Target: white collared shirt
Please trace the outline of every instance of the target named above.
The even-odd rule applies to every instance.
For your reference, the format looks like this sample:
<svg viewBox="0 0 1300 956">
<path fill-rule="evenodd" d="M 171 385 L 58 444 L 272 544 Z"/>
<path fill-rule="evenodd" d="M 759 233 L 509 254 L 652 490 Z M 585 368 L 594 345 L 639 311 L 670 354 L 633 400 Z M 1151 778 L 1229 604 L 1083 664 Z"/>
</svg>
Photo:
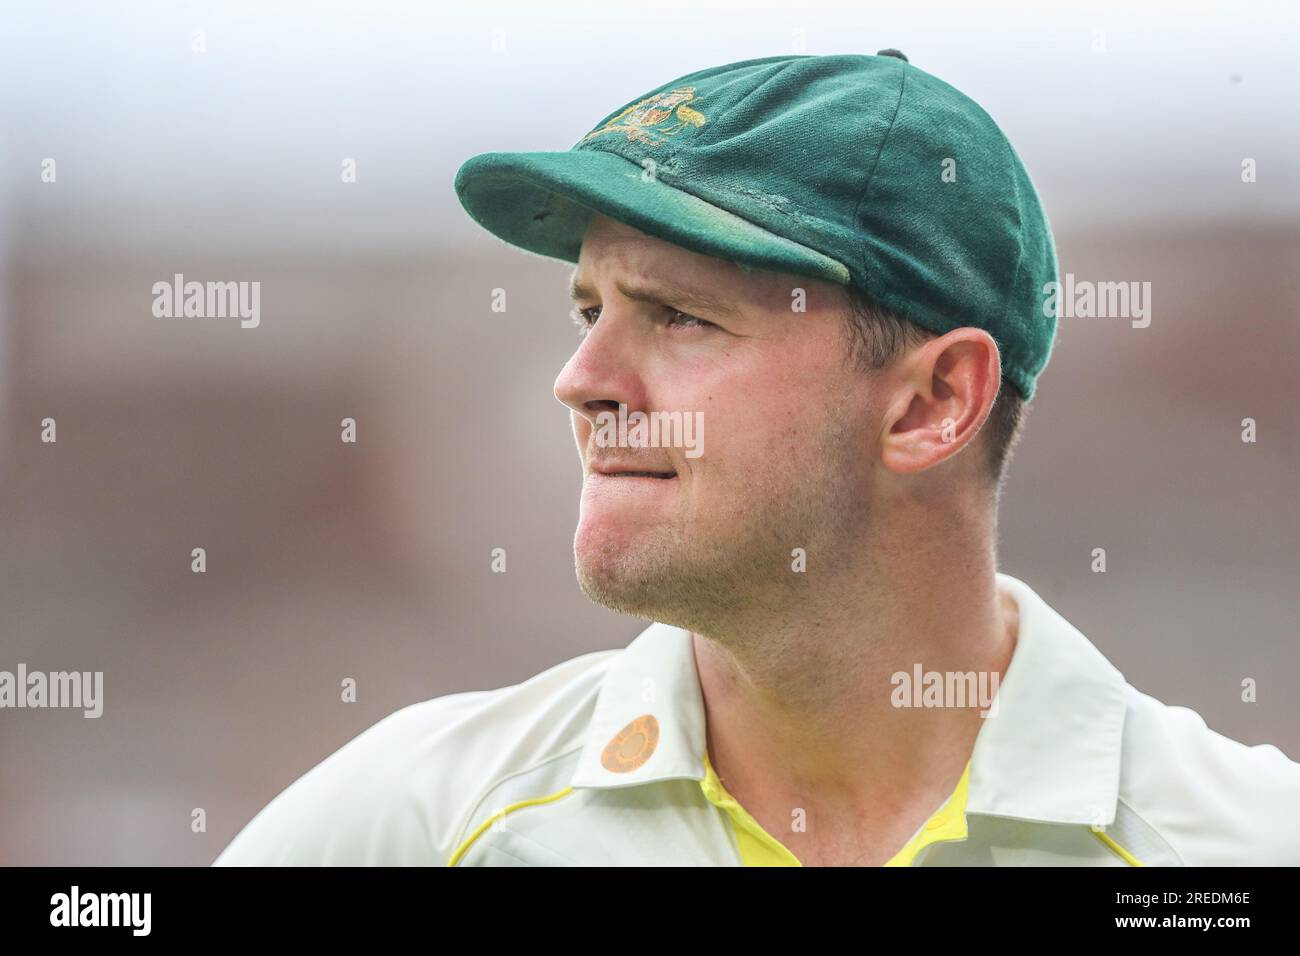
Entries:
<svg viewBox="0 0 1300 956">
<path fill-rule="evenodd" d="M 766 833 L 722 787 L 708 762 L 703 703 L 689 631 L 656 622 L 624 648 L 583 654 L 509 687 L 448 695 L 401 708 L 362 733 L 286 788 L 239 833 L 213 865 L 799 865 L 776 833 Z M 887 865 L 967 865 L 1300 865 L 1300 766 L 1272 745 L 1247 746 L 1212 731 L 1192 709 L 1167 705 L 1133 688 L 1093 645 L 1026 584 L 1001 572 L 996 579 L 1019 604 L 1019 639 L 996 696 L 997 708 L 981 726 L 968 766 L 953 794 Z"/>
</svg>

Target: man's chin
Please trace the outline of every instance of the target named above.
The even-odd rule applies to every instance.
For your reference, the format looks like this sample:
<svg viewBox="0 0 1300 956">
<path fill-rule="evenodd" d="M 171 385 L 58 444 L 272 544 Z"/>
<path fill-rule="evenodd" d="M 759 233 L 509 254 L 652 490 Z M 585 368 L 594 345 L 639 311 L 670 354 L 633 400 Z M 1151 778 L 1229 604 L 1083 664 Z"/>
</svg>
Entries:
<svg viewBox="0 0 1300 956">
<path fill-rule="evenodd" d="M 631 541 L 623 541 L 619 535 L 601 534 L 594 528 L 580 528 L 575 540 L 575 565 L 579 586 L 590 600 L 617 612 L 645 618 L 654 618 L 669 601 L 673 577 L 671 549 L 645 535 Z"/>
<path fill-rule="evenodd" d="M 658 603 L 654 597 L 663 590 L 656 587 L 642 574 L 632 574 L 617 557 L 612 560 L 593 559 L 585 561 L 580 556 L 576 563 L 577 580 L 582 591 L 591 601 L 621 613 L 642 617 L 654 617 L 653 606 Z"/>
</svg>

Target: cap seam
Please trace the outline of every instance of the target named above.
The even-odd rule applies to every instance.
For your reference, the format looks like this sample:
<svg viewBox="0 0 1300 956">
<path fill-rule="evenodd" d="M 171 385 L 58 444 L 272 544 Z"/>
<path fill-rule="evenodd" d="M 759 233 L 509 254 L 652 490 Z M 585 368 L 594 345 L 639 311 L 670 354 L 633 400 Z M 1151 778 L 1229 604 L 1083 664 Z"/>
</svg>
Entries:
<svg viewBox="0 0 1300 956">
<path fill-rule="evenodd" d="M 824 225 L 824 221 L 801 210 L 796 203 L 784 196 L 774 197 L 794 208 L 792 212 L 782 209 L 779 203 L 772 202 L 771 197 L 776 195 L 755 190 L 741 191 L 722 185 L 719 190 L 741 196 L 747 196 L 761 202 L 775 214 L 798 222 L 802 225 Z M 716 142 L 716 138 L 710 138 L 708 132 L 681 142 L 656 165 L 668 167 L 668 179 L 672 180 L 672 187 L 691 194 L 707 202 L 712 202 L 697 192 L 681 186 L 683 179 L 675 173 L 671 165 L 681 152 L 690 148 L 698 141 L 709 143 Z M 778 69 L 725 110 L 724 116 L 728 116 L 734 111 L 741 108 L 748 100 L 777 79 L 791 67 L 808 57 L 795 55 L 791 57 Z M 802 239 L 794 240 L 801 245 L 807 245 Z M 832 257 L 818 249 L 821 254 Z M 660 179 L 665 178 L 659 173 Z"/>
<path fill-rule="evenodd" d="M 799 60 L 792 58 L 760 83 L 746 93 L 736 102 L 726 109 L 724 115 L 729 115 L 734 111 L 740 108 L 753 96 L 780 76 Z M 684 141 L 680 144 L 666 157 L 665 162 L 669 162 L 673 159 L 695 139 L 701 139 L 705 137 L 698 136 L 690 140 Z M 717 142 L 713 139 L 708 139 L 707 142 Z"/>
<path fill-rule="evenodd" d="M 1014 290 L 1023 271 L 1025 261 L 1024 220 L 1021 214 L 1023 197 L 1017 175 L 1017 160 L 1010 148 L 1009 142 L 1005 137 L 1001 137 L 1015 197 L 1014 210 L 1017 220 L 1017 236 L 1018 256 L 1016 266 L 1011 279 L 1005 290 L 1000 325 L 1004 327 L 1009 319 L 1010 307 Z M 1009 340 L 1006 344 L 998 343 L 999 348 L 1004 352 L 1012 363 L 1011 371 L 1016 374 L 1013 381 L 1022 392 L 1026 400 L 1031 399 L 1034 391 L 1031 381 L 1033 377 L 1027 369 L 1021 367 L 1021 358 L 1018 353 L 1013 354 Z M 1002 375 L 1007 376 L 1005 368 Z"/>
<path fill-rule="evenodd" d="M 898 96 L 890 122 L 873 162 L 865 184 L 854 206 L 852 226 L 855 230 L 859 228 L 861 208 L 872 188 L 879 163 L 896 127 L 907 82 L 907 69 L 900 60 L 898 67 L 900 75 Z M 864 290 L 869 294 L 874 295 L 870 288 L 867 266 L 866 246 L 864 242 L 861 257 L 861 268 Z"/>
</svg>

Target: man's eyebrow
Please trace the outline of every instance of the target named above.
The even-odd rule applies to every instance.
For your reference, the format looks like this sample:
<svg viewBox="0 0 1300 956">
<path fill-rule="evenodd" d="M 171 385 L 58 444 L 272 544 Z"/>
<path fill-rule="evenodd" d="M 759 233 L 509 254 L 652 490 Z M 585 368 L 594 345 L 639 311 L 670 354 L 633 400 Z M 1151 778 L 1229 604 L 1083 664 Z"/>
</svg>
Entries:
<svg viewBox="0 0 1300 956">
<path fill-rule="evenodd" d="M 707 291 L 688 287 L 669 279 L 657 279 L 649 283 L 618 281 L 617 286 L 621 294 L 633 300 L 706 311 L 735 318 L 740 318 L 740 312 L 734 305 Z M 587 285 L 574 273 L 570 280 L 570 298 L 574 301 L 596 298 L 596 291 Z"/>
</svg>

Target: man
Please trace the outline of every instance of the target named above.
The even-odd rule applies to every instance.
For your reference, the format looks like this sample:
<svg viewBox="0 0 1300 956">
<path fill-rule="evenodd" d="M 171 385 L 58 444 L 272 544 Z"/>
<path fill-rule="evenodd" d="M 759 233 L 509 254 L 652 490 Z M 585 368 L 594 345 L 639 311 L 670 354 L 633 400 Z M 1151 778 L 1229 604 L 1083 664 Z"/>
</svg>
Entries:
<svg viewBox="0 0 1300 956">
<path fill-rule="evenodd" d="M 219 864 L 675 865 L 1174 865 L 1300 863 L 1300 767 L 1271 745 L 1248 747 L 1212 732 L 1194 712 L 1144 696 L 1026 584 L 996 570 L 996 510 L 1007 453 L 1052 347 L 1055 321 L 1044 302 L 1058 269 L 1049 226 L 1029 178 L 1002 132 L 974 102 L 889 50 L 875 56 L 772 56 L 685 75 L 607 116 L 566 153 L 486 153 L 464 163 L 455 186 L 473 219 L 520 248 L 578 264 L 571 284 L 582 340 L 554 386 L 570 413 L 584 473 L 574 551 L 579 583 L 595 602 L 655 622 L 625 649 L 581 655 L 509 688 L 456 694 L 405 707 L 359 736 L 280 794 L 222 853 Z M 657 415 L 675 441 L 650 440 L 647 417 Z M 677 422 L 706 424 L 689 443 Z"/>
</svg>

